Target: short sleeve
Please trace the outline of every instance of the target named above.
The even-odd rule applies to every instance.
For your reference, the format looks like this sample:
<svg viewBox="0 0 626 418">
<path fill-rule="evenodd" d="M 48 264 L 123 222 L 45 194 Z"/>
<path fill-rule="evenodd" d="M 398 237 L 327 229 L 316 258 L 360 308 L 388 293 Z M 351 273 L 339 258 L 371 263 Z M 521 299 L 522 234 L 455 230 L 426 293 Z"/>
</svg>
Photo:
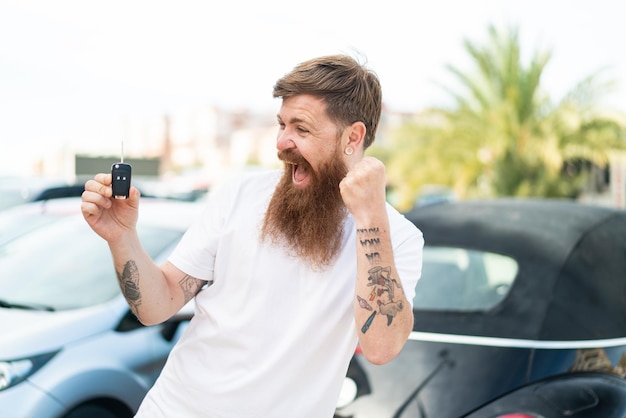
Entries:
<svg viewBox="0 0 626 418">
<path fill-rule="evenodd" d="M 231 191 L 234 185 L 226 184 L 210 193 L 206 206 L 199 217 L 184 234 L 181 240 L 168 259 L 172 264 L 185 273 L 193 277 L 211 282 L 213 278 L 214 263 L 220 236 L 232 200 Z"/>
<path fill-rule="evenodd" d="M 411 222 L 398 212 L 390 213 L 391 237 L 394 254 L 394 263 L 402 284 L 405 295 L 412 308 L 413 299 L 415 295 L 415 288 L 420 277 L 421 277 L 423 257 L 424 238 L 422 232 Z"/>
</svg>

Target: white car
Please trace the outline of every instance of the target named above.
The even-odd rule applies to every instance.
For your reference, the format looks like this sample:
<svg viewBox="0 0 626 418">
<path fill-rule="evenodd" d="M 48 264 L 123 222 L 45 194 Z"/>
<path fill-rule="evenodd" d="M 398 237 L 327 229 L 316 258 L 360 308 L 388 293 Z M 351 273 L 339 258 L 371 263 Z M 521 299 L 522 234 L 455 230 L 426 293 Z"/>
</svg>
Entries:
<svg viewBox="0 0 626 418">
<path fill-rule="evenodd" d="M 120 292 L 108 245 L 90 229 L 80 214 L 80 198 L 65 198 L 49 201 L 25 204 L 0 212 L 0 413 L 3 418 L 131 418 L 157 377 L 170 351 L 194 312 L 191 303 L 165 324 L 147 327 L 140 324 L 130 311 Z M 158 262 L 163 262 L 201 209 L 202 204 L 158 199 L 141 199 L 138 230 L 147 252 Z"/>
</svg>

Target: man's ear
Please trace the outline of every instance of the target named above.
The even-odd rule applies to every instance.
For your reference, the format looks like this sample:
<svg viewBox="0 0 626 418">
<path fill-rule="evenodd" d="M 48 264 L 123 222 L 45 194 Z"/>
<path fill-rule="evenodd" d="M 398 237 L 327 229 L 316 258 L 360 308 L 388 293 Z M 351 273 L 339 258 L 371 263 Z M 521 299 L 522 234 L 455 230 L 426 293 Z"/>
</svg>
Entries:
<svg viewBox="0 0 626 418">
<path fill-rule="evenodd" d="M 350 125 L 347 129 L 348 134 L 346 144 L 344 145 L 344 149 L 349 147 L 354 150 L 358 150 L 362 146 L 366 133 L 366 127 L 363 122 L 357 121 Z"/>
</svg>

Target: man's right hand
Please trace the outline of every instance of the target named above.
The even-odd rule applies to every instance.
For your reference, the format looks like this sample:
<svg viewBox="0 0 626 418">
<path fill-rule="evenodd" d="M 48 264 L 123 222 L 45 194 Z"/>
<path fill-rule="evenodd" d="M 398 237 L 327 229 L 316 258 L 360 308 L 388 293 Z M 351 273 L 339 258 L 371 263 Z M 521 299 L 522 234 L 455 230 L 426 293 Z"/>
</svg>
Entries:
<svg viewBox="0 0 626 418">
<path fill-rule="evenodd" d="M 138 217 L 138 209 L 140 193 L 138 189 L 131 187 L 130 194 L 128 199 L 113 199 L 111 185 L 112 179 L 110 173 L 99 173 L 93 179 L 89 180 L 85 183 L 85 190 L 82 195 L 81 211 L 86 221 L 95 232 L 109 243 L 114 243 L 122 239 L 129 232 L 134 233 Z"/>
</svg>

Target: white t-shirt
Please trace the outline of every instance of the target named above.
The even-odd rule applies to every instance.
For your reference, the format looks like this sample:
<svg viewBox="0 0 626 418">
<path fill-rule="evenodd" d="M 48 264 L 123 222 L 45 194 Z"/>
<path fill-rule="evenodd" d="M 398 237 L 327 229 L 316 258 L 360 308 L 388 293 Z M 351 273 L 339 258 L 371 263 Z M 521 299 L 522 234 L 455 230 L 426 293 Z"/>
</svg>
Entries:
<svg viewBox="0 0 626 418">
<path fill-rule="evenodd" d="M 169 260 L 187 274 L 212 283 L 197 295 L 195 316 L 171 353 L 161 375 L 146 397 L 137 416 L 148 418 L 198 417 L 219 418 L 328 418 L 332 417 L 348 364 L 357 344 L 357 334 L 353 312 L 356 271 L 356 231 L 351 217 L 346 221 L 341 252 L 334 264 L 323 271 L 313 271 L 296 258 L 288 255 L 285 249 L 260 242 L 259 233 L 266 207 L 280 177 L 280 171 L 245 176 L 243 181 L 224 186 L 210 197 L 206 211 L 198 222 L 189 229 Z M 420 275 L 423 240 L 421 232 L 388 204 L 389 218 L 396 265 L 408 300 L 412 301 L 415 285 Z"/>
</svg>

